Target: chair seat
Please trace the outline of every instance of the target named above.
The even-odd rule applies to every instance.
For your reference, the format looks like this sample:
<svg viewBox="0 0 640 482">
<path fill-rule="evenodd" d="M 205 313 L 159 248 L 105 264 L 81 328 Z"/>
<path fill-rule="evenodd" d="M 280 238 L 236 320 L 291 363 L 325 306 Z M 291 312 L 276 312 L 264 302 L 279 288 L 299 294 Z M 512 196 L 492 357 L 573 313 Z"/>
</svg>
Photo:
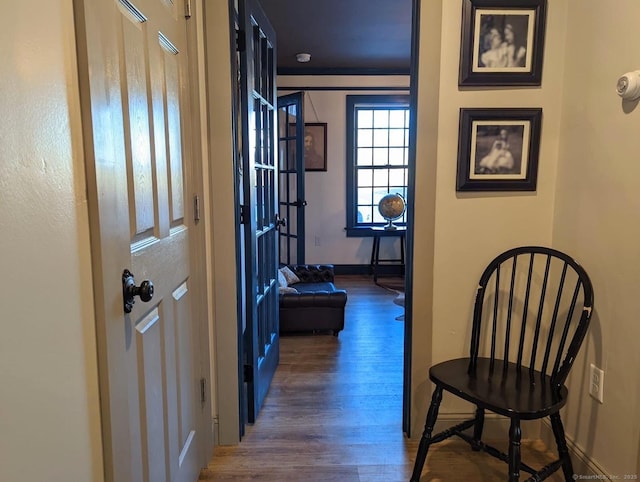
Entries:
<svg viewBox="0 0 640 482">
<path fill-rule="evenodd" d="M 530 377 L 529 369 L 524 367 L 519 372 L 515 364 L 509 362 L 505 371 L 502 360 L 496 360 L 492 371 L 489 358 L 478 358 L 476 372 L 474 376 L 468 374 L 470 358 L 460 358 L 434 365 L 430 370 L 430 379 L 448 391 L 468 401 L 501 415 L 527 420 L 542 418 L 558 411 L 566 402 L 568 391 L 563 384 L 559 390 L 552 388 L 550 378 L 537 371 Z"/>
</svg>

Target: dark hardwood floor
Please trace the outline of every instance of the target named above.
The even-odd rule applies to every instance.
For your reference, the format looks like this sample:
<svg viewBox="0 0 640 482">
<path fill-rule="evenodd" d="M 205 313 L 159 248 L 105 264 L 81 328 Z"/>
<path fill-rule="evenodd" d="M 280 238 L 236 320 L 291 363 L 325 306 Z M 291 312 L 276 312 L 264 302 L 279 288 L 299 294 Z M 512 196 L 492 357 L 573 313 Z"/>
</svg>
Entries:
<svg viewBox="0 0 640 482">
<path fill-rule="evenodd" d="M 403 313 L 403 308 L 393 303 L 398 293 L 375 285 L 369 276 L 345 276 L 336 278 L 336 285 L 348 291 L 345 328 L 337 338 L 329 334 L 285 336 L 281 337 L 281 357 L 279 366 L 258 421 L 250 427 L 238 446 L 217 447 L 209 466 L 203 470 L 199 480 L 203 482 L 242 481 L 286 482 L 291 481 L 330 482 L 403 482 L 409 480 L 417 445 L 416 441 L 407 441 L 402 432 L 403 322 L 395 319 Z M 423 482 L 495 481 L 506 480 L 507 466 L 487 455 L 471 452 L 465 442 L 452 441 L 435 445 L 431 450 L 423 474 Z M 543 465 L 550 459 L 542 443 L 526 442 L 522 454 Z"/>
</svg>

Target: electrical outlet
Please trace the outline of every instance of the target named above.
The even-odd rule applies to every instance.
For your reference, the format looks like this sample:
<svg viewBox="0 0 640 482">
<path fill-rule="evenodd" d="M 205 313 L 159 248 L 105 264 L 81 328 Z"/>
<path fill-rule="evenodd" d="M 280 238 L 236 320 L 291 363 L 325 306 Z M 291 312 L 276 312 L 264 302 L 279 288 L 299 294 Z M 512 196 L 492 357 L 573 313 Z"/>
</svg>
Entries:
<svg viewBox="0 0 640 482">
<path fill-rule="evenodd" d="M 593 363 L 590 366 L 590 377 L 589 394 L 595 399 L 601 403 L 603 403 L 603 389 L 604 371 L 597 367 Z"/>
<path fill-rule="evenodd" d="M 320 236 L 315 236 L 315 246 L 320 246 L 321 244 L 320 240 Z"/>
</svg>

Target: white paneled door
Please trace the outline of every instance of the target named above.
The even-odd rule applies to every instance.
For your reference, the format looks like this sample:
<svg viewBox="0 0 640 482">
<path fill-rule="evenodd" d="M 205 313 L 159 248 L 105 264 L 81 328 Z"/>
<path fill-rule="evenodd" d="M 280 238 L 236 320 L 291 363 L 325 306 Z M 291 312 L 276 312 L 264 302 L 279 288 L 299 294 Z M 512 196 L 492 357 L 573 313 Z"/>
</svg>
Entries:
<svg viewBox="0 0 640 482">
<path fill-rule="evenodd" d="M 85 146 L 89 195 L 98 336 L 106 479 L 110 482 L 195 482 L 202 462 L 202 444 L 207 444 L 206 404 L 201 396 L 208 377 L 201 375 L 198 313 L 201 288 L 193 268 L 193 243 L 198 234 L 191 201 L 194 192 L 191 177 L 192 158 L 185 132 L 189 131 L 187 60 L 187 27 L 183 0 L 79 0 L 75 1 Z M 127 308 L 124 295 L 132 295 L 134 303 Z M 135 278 L 125 278 L 126 270 Z"/>
</svg>

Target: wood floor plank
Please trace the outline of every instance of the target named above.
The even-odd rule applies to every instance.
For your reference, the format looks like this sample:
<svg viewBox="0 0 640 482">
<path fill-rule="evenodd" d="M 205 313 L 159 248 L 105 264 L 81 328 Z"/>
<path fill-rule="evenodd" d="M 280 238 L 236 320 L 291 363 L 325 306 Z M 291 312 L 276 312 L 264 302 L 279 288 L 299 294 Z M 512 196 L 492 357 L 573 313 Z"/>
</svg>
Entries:
<svg viewBox="0 0 640 482">
<path fill-rule="evenodd" d="M 345 329 L 337 338 L 329 334 L 282 336 L 280 362 L 257 422 L 248 428 L 243 440 L 238 446 L 216 447 L 213 458 L 198 479 L 202 482 L 300 482 L 404 482 L 409 480 L 417 447 L 417 441 L 408 441 L 402 432 L 403 321 L 395 320 L 404 310 L 393 302 L 398 292 L 375 285 L 370 277 L 349 276 L 336 278 L 336 285 L 348 290 Z M 489 482 L 506 480 L 507 466 L 485 454 L 472 452 L 464 441 L 451 440 L 431 447 L 421 482 Z M 552 456 L 540 441 L 523 441 L 523 459 L 536 468 L 550 462 Z M 556 475 L 549 481 L 560 482 L 562 478 Z"/>
</svg>

